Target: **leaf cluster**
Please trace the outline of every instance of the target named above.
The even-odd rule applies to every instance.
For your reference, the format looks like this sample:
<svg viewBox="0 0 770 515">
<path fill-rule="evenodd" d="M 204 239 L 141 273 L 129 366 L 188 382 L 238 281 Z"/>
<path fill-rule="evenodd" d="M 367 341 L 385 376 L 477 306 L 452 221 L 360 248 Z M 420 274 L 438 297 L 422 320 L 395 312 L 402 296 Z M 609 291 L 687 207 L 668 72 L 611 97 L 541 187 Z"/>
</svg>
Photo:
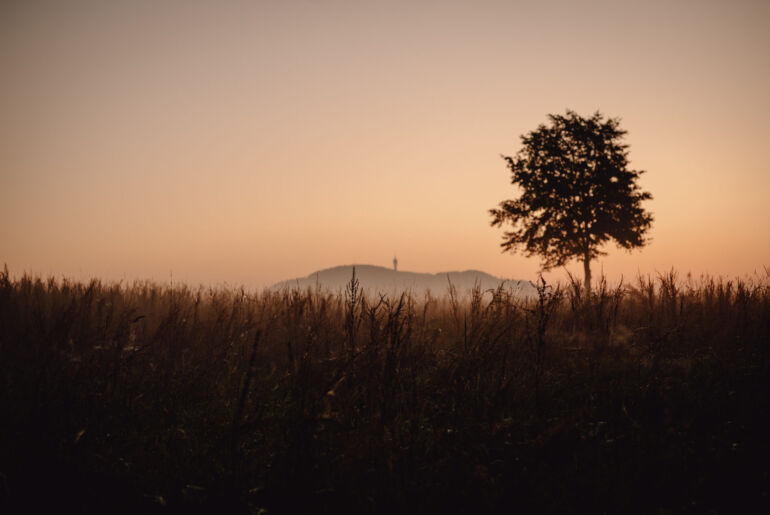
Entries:
<svg viewBox="0 0 770 515">
<path fill-rule="evenodd" d="M 622 141 L 627 131 L 620 129 L 618 119 L 605 119 L 598 111 L 588 119 L 568 110 L 565 115 L 549 115 L 550 122 L 521 137 L 523 147 L 513 156 L 503 156 L 511 172 L 511 182 L 522 191 L 518 198 L 501 202 L 498 208 L 490 210 L 493 226 L 512 225 L 511 229 L 505 232 L 501 246 L 504 251 L 522 250 L 526 256 L 542 255 L 544 270 L 559 266 L 576 257 L 588 261 L 604 253 L 600 248 L 611 239 L 624 250 L 642 246 L 647 242 L 646 235 L 653 221 L 653 216 L 642 208 L 642 202 L 653 197 L 640 189 L 636 180 L 645 172 L 628 168 L 628 146 Z"/>
</svg>

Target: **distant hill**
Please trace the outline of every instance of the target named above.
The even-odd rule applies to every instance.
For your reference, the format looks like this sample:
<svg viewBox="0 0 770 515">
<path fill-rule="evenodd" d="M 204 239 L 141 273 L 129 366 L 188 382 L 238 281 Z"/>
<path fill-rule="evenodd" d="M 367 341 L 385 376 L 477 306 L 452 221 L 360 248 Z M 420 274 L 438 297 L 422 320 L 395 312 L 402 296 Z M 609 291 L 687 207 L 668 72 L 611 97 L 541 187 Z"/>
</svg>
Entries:
<svg viewBox="0 0 770 515">
<path fill-rule="evenodd" d="M 354 266 L 360 287 L 370 292 L 391 293 L 410 290 L 416 293 L 430 290 L 435 296 L 447 293 L 450 280 L 460 294 L 465 294 L 478 282 L 482 290 L 495 289 L 505 281 L 505 286 L 525 296 L 534 293 L 534 288 L 528 281 L 512 280 L 505 280 L 477 270 L 443 272 L 435 274 L 400 271 L 374 265 L 344 265 L 314 272 L 306 277 L 284 281 L 271 286 L 271 290 L 315 287 L 317 283 L 322 287 L 334 291 L 343 290 L 350 281 Z"/>
</svg>

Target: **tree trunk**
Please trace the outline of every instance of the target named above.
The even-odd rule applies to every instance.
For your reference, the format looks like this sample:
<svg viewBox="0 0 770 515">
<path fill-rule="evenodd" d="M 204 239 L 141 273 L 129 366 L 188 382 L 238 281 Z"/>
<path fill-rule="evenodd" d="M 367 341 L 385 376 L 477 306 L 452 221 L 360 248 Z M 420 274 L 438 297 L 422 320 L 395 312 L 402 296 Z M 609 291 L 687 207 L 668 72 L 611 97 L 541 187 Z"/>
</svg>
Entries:
<svg viewBox="0 0 770 515">
<path fill-rule="evenodd" d="M 590 262 L 590 258 L 587 253 L 584 257 L 584 281 L 585 291 L 587 295 L 590 294 L 591 288 L 591 277 Z"/>
</svg>

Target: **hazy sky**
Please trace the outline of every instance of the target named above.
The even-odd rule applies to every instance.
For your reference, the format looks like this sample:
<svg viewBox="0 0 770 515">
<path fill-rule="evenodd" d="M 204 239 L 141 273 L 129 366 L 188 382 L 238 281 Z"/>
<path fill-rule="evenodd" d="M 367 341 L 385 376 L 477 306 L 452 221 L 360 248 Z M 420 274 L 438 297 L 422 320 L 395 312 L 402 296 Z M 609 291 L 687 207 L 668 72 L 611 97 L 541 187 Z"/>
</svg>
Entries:
<svg viewBox="0 0 770 515">
<path fill-rule="evenodd" d="M 770 1 L 619 2 L 283 1 L 268 2 L 64 1 L 0 1 L 0 258 L 15 275 L 23 272 L 112 279 L 154 278 L 261 286 L 339 264 L 364 263 L 390 266 L 395 251 L 402 269 L 429 272 L 475 268 L 506 277 L 534 279 L 540 261 L 500 252 L 501 229 L 489 227 L 488 209 L 516 194 L 500 154 L 516 153 L 520 136 L 568 107 L 586 116 L 597 110 L 623 120 L 633 168 L 647 170 L 640 183 L 656 197 L 646 205 L 655 214 L 651 245 L 630 254 L 615 248 L 593 268 L 616 278 L 666 270 L 743 276 L 770 265 Z"/>
</svg>

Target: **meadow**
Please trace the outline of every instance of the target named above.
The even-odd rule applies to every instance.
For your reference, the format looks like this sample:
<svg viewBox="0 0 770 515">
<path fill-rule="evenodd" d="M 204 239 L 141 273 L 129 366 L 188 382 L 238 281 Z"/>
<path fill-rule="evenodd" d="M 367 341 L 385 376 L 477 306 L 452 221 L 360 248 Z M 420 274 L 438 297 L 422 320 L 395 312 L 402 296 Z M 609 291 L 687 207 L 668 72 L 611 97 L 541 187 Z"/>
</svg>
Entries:
<svg viewBox="0 0 770 515">
<path fill-rule="evenodd" d="M 538 297 L 522 297 L 509 290 L 457 292 L 448 283 L 446 291 L 383 297 L 364 294 L 353 277 L 345 291 L 291 290 L 258 292 L 143 282 L 124 284 L 10 276 L 7 269 L 0 276 L 0 507 L 7 513 L 56 511 L 86 513 L 512 513 L 682 513 L 762 512 L 770 507 L 770 365 L 770 274 L 742 279 L 679 277 L 674 271 L 610 287 L 603 278 L 588 296 L 576 280 L 559 286 L 538 282 Z"/>
</svg>

